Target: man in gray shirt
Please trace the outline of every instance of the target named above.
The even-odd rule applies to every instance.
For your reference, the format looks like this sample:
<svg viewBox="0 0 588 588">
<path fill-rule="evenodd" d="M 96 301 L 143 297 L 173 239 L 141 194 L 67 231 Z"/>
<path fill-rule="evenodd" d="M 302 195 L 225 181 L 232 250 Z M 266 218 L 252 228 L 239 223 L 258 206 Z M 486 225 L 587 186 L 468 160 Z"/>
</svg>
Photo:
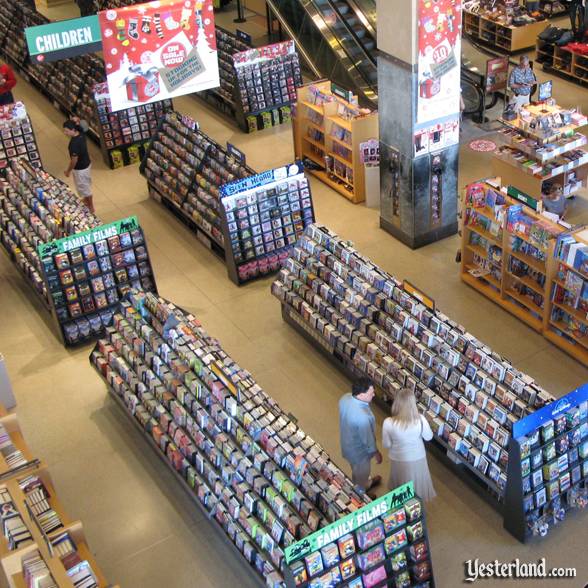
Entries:
<svg viewBox="0 0 588 588">
<path fill-rule="evenodd" d="M 366 492 L 373 488 L 381 482 L 381 476 L 370 477 L 371 459 L 375 457 L 377 464 L 382 464 L 382 456 L 376 446 L 375 429 L 375 418 L 369 406 L 375 395 L 373 383 L 367 378 L 360 378 L 352 385 L 352 392 L 344 395 L 339 401 L 340 431 L 340 440 L 343 457 L 350 463 L 352 471 L 352 480 L 359 489 Z"/>
</svg>

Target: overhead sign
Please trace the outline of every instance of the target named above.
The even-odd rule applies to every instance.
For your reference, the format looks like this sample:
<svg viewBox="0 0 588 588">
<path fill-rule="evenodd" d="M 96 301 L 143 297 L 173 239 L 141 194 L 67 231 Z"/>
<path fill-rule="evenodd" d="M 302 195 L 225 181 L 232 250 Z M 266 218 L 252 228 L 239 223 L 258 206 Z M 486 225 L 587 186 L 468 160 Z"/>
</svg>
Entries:
<svg viewBox="0 0 588 588">
<path fill-rule="evenodd" d="M 341 537 L 394 509 L 398 509 L 415 496 L 413 481 L 399 487 L 359 509 L 297 542 L 285 548 L 284 552 L 286 565 L 288 565 L 310 553 L 320 550 L 324 546 L 337 540 Z"/>
<path fill-rule="evenodd" d="M 112 110 L 116 111 L 152 102 L 159 101 L 216 87 L 220 85 L 212 0 L 160 0 L 103 11 L 98 14 L 103 40 L 103 51 L 108 86 L 111 98 Z"/>
<path fill-rule="evenodd" d="M 439 0 L 432 2 L 425 0 L 418 0 L 418 91 L 416 125 L 422 125 L 443 118 L 459 114 L 460 110 L 460 73 L 461 51 L 461 27 L 462 13 L 460 0 Z"/>
<path fill-rule="evenodd" d="M 93 229 L 70 236 L 39 245 L 38 249 L 38 253 L 41 260 L 62 253 L 104 240 L 122 233 L 132 231 L 139 228 L 138 217 L 132 216 L 108 224 L 102 225 Z"/>
<path fill-rule="evenodd" d="M 258 174 L 253 175 L 225 184 L 220 188 L 221 198 L 223 198 L 254 189 L 275 182 L 283 181 L 285 179 L 303 173 L 304 167 L 302 161 L 296 161 L 295 163 L 278 168 L 268 170 Z"/>
<path fill-rule="evenodd" d="M 95 15 L 80 18 L 58 21 L 38 26 L 25 28 L 25 35 L 30 56 L 37 62 L 48 62 L 76 56 L 101 50 L 102 40 L 98 17 Z"/>
</svg>

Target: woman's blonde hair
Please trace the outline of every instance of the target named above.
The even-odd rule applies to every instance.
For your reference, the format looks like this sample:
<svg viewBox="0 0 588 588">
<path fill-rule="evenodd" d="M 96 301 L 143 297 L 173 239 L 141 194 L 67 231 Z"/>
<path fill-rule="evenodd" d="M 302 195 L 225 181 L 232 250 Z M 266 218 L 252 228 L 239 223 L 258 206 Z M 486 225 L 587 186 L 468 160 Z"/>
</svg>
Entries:
<svg viewBox="0 0 588 588">
<path fill-rule="evenodd" d="M 391 416 L 394 421 L 402 427 L 406 428 L 408 426 L 420 420 L 420 417 L 414 393 L 410 390 L 406 388 L 402 388 L 395 396 L 391 407 Z"/>
</svg>

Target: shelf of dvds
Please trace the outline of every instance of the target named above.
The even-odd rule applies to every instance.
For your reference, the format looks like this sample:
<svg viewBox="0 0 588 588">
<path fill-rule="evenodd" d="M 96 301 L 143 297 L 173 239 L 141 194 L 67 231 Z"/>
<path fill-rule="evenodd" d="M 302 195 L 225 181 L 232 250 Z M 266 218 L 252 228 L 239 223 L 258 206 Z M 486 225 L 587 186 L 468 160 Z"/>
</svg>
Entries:
<svg viewBox="0 0 588 588">
<path fill-rule="evenodd" d="M 5 179 L 0 180 L 0 241 L 18 268 L 40 298 L 46 308 L 51 309 L 49 295 L 42 277 L 42 270 L 37 251 L 39 245 L 57 238 L 98 226 L 100 222 L 80 201 L 78 197 L 60 180 L 41 170 L 35 169 L 24 159 L 10 160 L 9 167 L 4 170 Z"/>
<path fill-rule="evenodd" d="M 543 332 L 549 309 L 551 266 L 550 260 L 558 236 L 567 231 L 564 227 L 549 220 L 539 213 L 510 197 L 502 190 L 487 183 L 474 183 L 466 187 L 463 208 L 461 279 L 516 316 L 536 331 Z"/>
<path fill-rule="evenodd" d="M 414 586 L 435 588 L 428 537 L 422 501 L 415 495 L 413 483 L 409 483 L 395 489 L 325 528 L 286 548 L 284 575 L 287 588 L 308 588 L 312 586 L 366 586 L 402 586 L 408 588 Z"/>
<path fill-rule="evenodd" d="M 42 273 L 57 330 L 64 345 L 72 345 L 96 339 L 111 322 L 113 314 L 130 288 L 139 288 L 146 291 L 157 292 L 155 281 L 145 238 L 136 215 L 59 239 L 40 244 L 38 250 Z"/>
<path fill-rule="evenodd" d="M 26 111 L 25 105 L 21 102 L 14 103 L 16 104 L 0 106 L 0 169 L 4 169 L 8 166 L 10 159 L 19 158 L 27 159 L 32 166 L 38 169 L 42 169 L 42 164 L 31 121 Z"/>
<path fill-rule="evenodd" d="M 253 568 L 263 577 L 266 586 L 277 588 L 283 586 L 282 567 L 285 548 L 326 525 L 337 520 L 369 502 L 368 496 L 356 494 L 352 483 L 332 461 L 320 446 L 300 429 L 291 415 L 286 415 L 245 370 L 238 366 L 204 330 L 194 316 L 187 314 L 172 304 L 149 293 L 133 291 L 122 305 L 104 339 L 99 340 L 90 358 L 121 406 L 179 478 L 185 488 L 212 520 L 216 521 Z"/>
<path fill-rule="evenodd" d="M 359 108 L 356 102 L 349 102 L 332 91 L 332 85 L 328 80 L 301 86 L 297 91 L 297 99 L 293 124 L 294 149 L 297 157 L 302 159 L 307 158 L 318 165 L 321 169 L 308 169 L 311 173 L 354 203 L 365 202 L 365 171 L 360 156 L 360 144 L 378 136 L 378 112 L 367 112 Z"/>
<path fill-rule="evenodd" d="M 509 463 L 508 473 L 509 483 L 505 499 L 505 528 L 521 541 L 525 542 L 535 535 L 545 536 L 553 525 L 561 523 L 572 509 L 584 509 L 588 504 L 588 385 L 584 385 L 516 423 L 510 443 L 509 455 L 515 457 Z"/>
<path fill-rule="evenodd" d="M 235 113 L 237 121 L 242 130 L 250 133 L 291 121 L 291 106 L 296 100 L 296 89 L 303 84 L 299 58 L 292 40 L 232 53 L 234 75 L 234 101 L 236 105 Z"/>
<path fill-rule="evenodd" d="M 517 370 L 508 362 L 435 308 L 434 302 L 406 282 L 402 282 L 383 271 L 354 249 L 351 245 L 324 227 L 311 225 L 291 253 L 271 289 L 282 305 L 282 315 L 346 373 L 367 375 L 375 382 L 378 399 L 388 404 L 397 389 L 407 387 L 415 392 L 419 406 L 431 424 L 434 440 L 445 460 L 453 465 L 452 470 L 474 482 L 481 481 L 486 490 L 484 494 L 501 514 L 505 514 L 505 496 L 509 494 L 511 481 L 507 474 L 517 457 L 510 444 L 515 427 L 547 406 L 566 414 L 570 407 L 557 401 L 527 375 Z M 588 426 L 583 426 L 581 438 L 588 437 Z"/>
<path fill-rule="evenodd" d="M 585 185 L 588 177 L 588 152 L 583 147 L 587 139 L 577 130 L 587 124 L 587 117 L 574 110 L 560 108 L 552 98 L 544 103 L 527 105 L 514 120 L 500 119 L 505 128 L 502 132 L 508 143 L 498 149 L 492 161 L 493 173 L 500 177 L 503 185 L 513 185 L 534 198 L 541 199 L 546 183 L 560 186 L 565 196 L 572 196 Z"/>
<path fill-rule="evenodd" d="M 496 185 L 479 182 L 465 187 L 463 212 L 461 279 L 524 322 L 584 365 L 588 365 L 588 263 L 588 231 L 582 227 L 571 230 L 544 217 L 529 206 L 525 206 L 508 194 L 519 195 L 529 203 L 540 208 L 540 204 L 510 186 L 507 194 Z"/>
</svg>

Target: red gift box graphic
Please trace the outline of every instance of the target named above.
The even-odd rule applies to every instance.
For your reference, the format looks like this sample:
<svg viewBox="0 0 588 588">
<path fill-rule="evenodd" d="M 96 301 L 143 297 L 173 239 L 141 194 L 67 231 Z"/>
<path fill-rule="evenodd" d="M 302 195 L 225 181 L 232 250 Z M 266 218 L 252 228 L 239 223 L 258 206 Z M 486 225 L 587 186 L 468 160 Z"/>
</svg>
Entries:
<svg viewBox="0 0 588 588">
<path fill-rule="evenodd" d="M 160 92 L 160 82 L 159 73 L 156 67 L 137 64 L 129 66 L 129 75 L 125 78 L 123 83 L 126 87 L 127 97 L 128 100 L 139 102 L 147 102 Z"/>
<path fill-rule="evenodd" d="M 420 97 L 429 99 L 439 93 L 441 86 L 440 79 L 436 78 L 433 79 L 429 78 L 424 81 L 420 83 Z"/>
</svg>

